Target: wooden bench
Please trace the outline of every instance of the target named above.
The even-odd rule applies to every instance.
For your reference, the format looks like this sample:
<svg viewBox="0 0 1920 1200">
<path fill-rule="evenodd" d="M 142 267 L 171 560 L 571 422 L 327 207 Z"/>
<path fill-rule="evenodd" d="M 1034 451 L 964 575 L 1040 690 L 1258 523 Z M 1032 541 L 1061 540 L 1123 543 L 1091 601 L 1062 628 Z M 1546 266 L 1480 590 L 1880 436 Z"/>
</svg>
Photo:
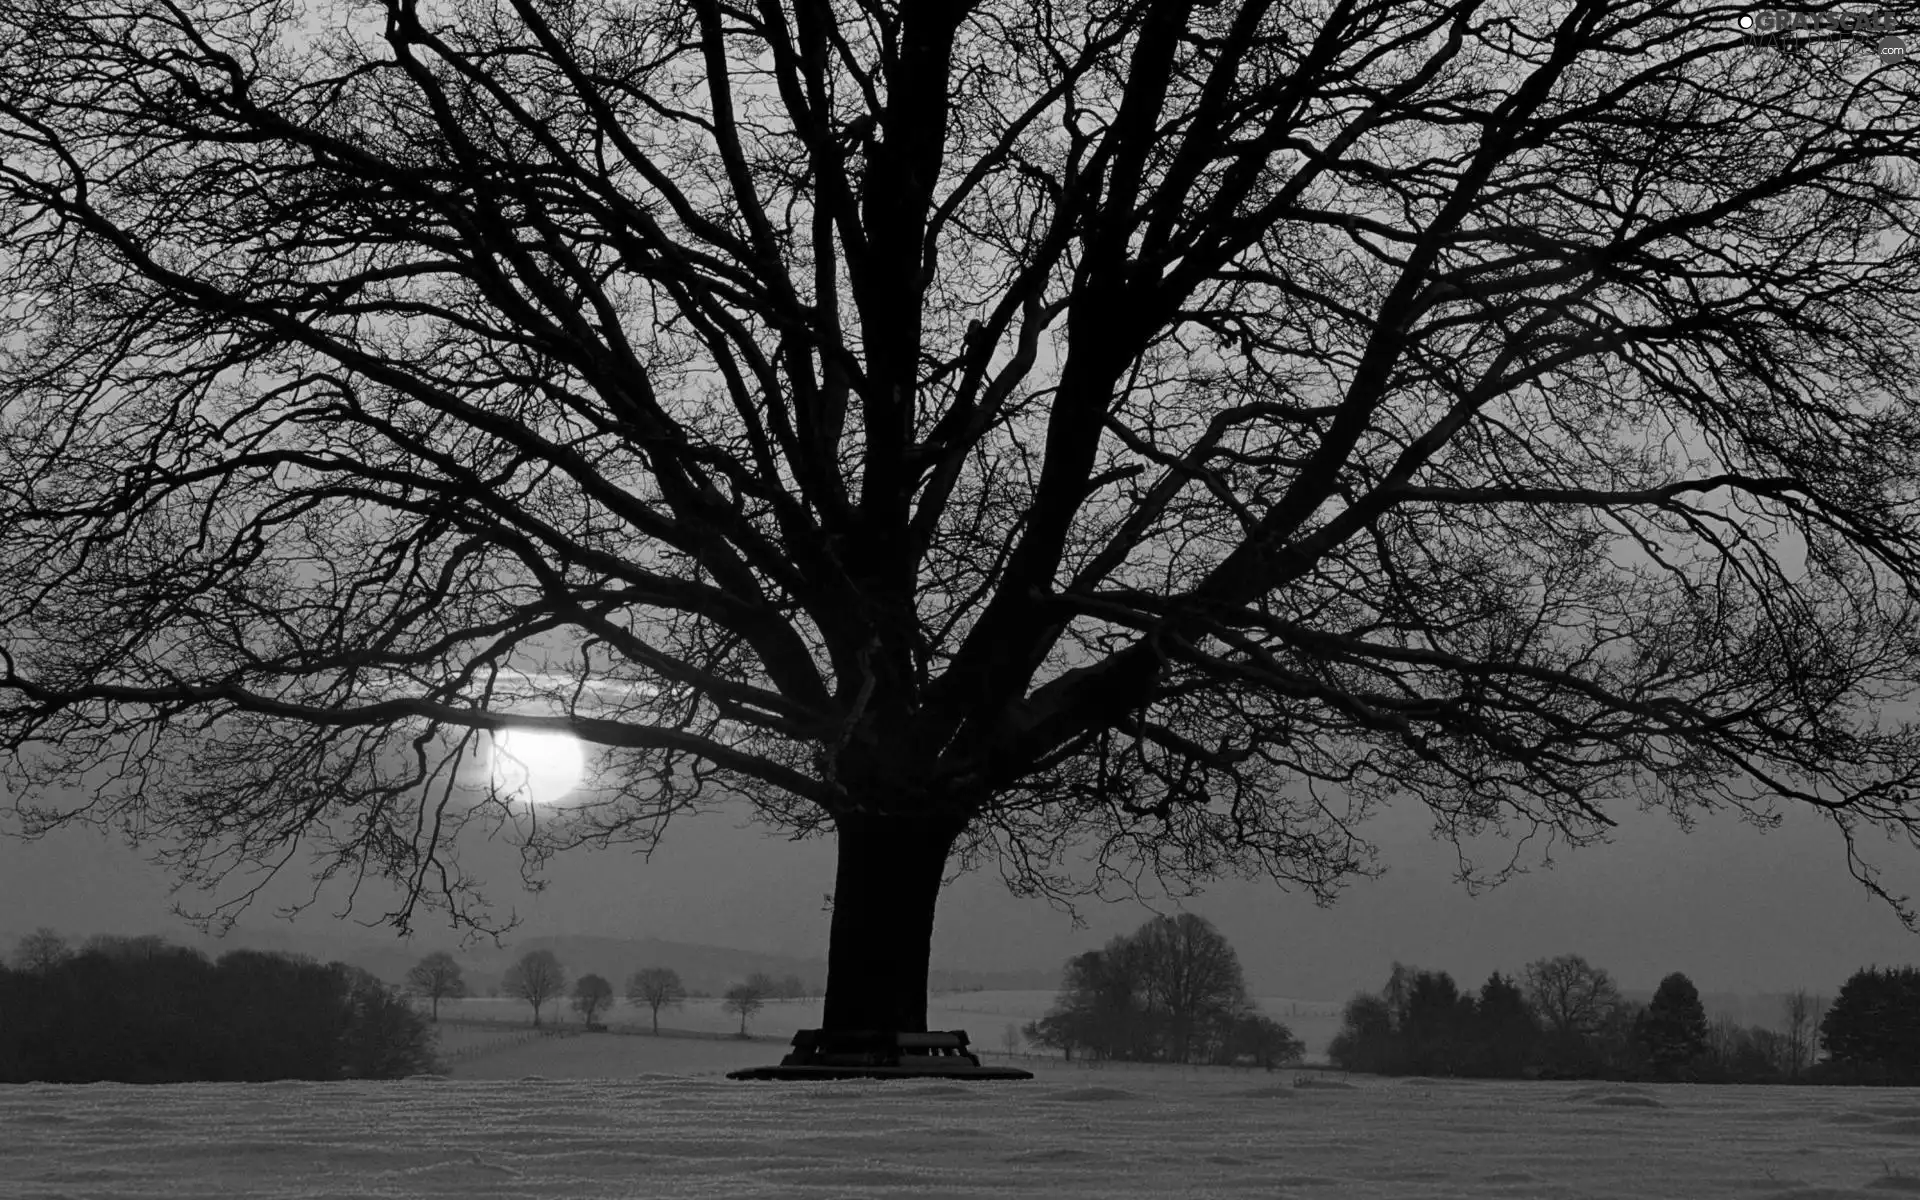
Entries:
<svg viewBox="0 0 1920 1200">
<path fill-rule="evenodd" d="M 965 1031 L 929 1031 L 925 1032 L 800 1030 L 792 1038 L 792 1049 L 779 1066 L 752 1068 L 730 1072 L 728 1078 L 743 1080 L 804 1080 L 937 1077 L 952 1079 L 999 1080 L 1032 1079 L 1032 1073 L 1011 1067 L 985 1067 L 968 1048 L 969 1038 Z"/>
<path fill-rule="evenodd" d="M 781 1065 L 880 1066 L 916 1066 L 934 1059 L 980 1066 L 978 1057 L 968 1050 L 969 1038 L 965 1031 L 930 1031 L 924 1032 L 799 1030 L 792 1037 L 792 1049 Z"/>
</svg>

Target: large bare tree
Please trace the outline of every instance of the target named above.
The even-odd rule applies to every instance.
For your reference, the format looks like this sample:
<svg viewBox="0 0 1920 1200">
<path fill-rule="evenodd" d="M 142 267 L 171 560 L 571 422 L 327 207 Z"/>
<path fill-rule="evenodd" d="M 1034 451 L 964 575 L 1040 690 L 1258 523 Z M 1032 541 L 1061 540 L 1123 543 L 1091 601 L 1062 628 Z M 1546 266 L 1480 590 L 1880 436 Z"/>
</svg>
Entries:
<svg viewBox="0 0 1920 1200">
<path fill-rule="evenodd" d="M 1591 965 L 1581 955 L 1569 954 L 1528 963 L 1524 973 L 1528 998 L 1534 1012 L 1552 1034 L 1567 1042 L 1591 1041 L 1603 1032 L 1614 1013 L 1624 1002 L 1609 972 Z"/>
<path fill-rule="evenodd" d="M 1361 822 L 1381 802 L 1424 805 L 1474 877 L 1499 878 L 1512 860 L 1476 858 L 1484 831 L 1592 840 L 1620 805 L 1826 813 L 1855 875 L 1881 888 L 1862 835 L 1915 836 L 1916 735 L 1898 719 L 1917 665 L 1915 68 L 1832 26 L 1750 41 L 1739 3 L 1475 0 L 320 0 L 13 0 L 0 19 L 0 687 L 0 740 L 30 824 L 94 818 L 157 840 L 186 880 L 215 885 L 311 853 L 317 874 L 396 878 L 401 924 L 425 901 L 482 921 L 456 848 L 464 823 L 514 820 L 533 862 L 573 842 L 653 842 L 673 813 L 743 795 L 773 827 L 838 837 L 826 1026 L 923 1029 L 928 946 L 944 870 L 995 861 L 1015 887 L 1053 894 L 1260 872 L 1324 898 L 1376 865 Z M 473 769 L 497 730 L 565 732 L 596 746 L 595 776 L 567 811 L 529 816 Z"/>
</svg>

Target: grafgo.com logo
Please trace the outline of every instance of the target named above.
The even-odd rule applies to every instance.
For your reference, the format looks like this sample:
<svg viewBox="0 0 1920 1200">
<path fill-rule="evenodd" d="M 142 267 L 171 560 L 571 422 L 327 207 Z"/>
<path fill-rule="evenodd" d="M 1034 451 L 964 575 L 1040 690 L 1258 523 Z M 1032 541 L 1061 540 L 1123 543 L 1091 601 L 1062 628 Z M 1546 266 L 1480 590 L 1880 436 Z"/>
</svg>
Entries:
<svg viewBox="0 0 1920 1200">
<path fill-rule="evenodd" d="M 1865 12 L 1799 12 L 1780 10 L 1757 10 L 1738 19 L 1741 28 L 1758 42 L 1779 46 L 1800 33 L 1834 33 L 1860 36 L 1872 42 L 1885 66 L 1906 60 L 1913 40 L 1895 28 L 1893 16 L 1885 10 Z"/>
</svg>

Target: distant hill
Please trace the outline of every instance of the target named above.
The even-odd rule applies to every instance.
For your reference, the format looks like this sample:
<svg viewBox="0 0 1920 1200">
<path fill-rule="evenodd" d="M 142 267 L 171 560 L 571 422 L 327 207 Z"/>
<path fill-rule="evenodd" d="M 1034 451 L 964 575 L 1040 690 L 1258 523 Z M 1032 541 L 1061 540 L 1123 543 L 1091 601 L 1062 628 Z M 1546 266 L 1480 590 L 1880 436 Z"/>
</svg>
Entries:
<svg viewBox="0 0 1920 1200">
<path fill-rule="evenodd" d="M 690 990 L 716 995 L 757 970 L 777 977 L 794 974 L 814 988 L 826 980 L 827 963 L 819 957 L 784 955 L 656 938 L 577 936 L 513 938 L 503 947 L 484 941 L 462 948 L 455 939 L 417 935 L 406 941 L 351 927 L 335 932 L 310 931 L 283 924 L 239 928 L 221 940 L 178 929 L 158 935 L 171 943 L 192 946 L 214 957 L 237 948 L 269 950 L 353 964 L 390 983 L 402 983 L 409 969 L 430 951 L 445 949 L 459 961 L 475 994 L 485 996 L 514 960 L 532 949 L 551 949 L 573 977 L 592 972 L 608 978 L 620 992 L 628 975 L 645 965 L 673 967 Z M 1055 991 L 1061 984 L 1061 968 L 1028 966 L 996 971 L 937 968 L 930 972 L 930 990 L 937 993 L 972 991 Z M 1779 1028 L 1783 1023 L 1781 993 L 1702 993 L 1702 1001 L 1710 1019 L 1726 1016 L 1740 1024 Z M 1297 1019 L 1339 1013 L 1341 1001 L 1282 999 L 1279 1014 Z M 0 932 L 0 959 L 6 958 L 26 929 Z M 1301 996 L 1303 991 L 1286 991 L 1249 979 L 1257 996 Z M 1652 991 L 1625 988 L 1623 998 L 1641 1005 L 1651 1000 Z M 83 941 L 88 931 L 62 930 L 70 938 Z M 1831 991 L 1820 994 L 1830 1004 Z"/>
<path fill-rule="evenodd" d="M 792 973 L 815 988 L 826 980 L 827 964 L 822 958 L 782 955 L 661 939 L 576 936 L 514 938 L 499 947 L 487 940 L 463 947 L 454 940 L 416 936 L 406 941 L 369 934 L 311 932 L 290 926 L 242 927 L 219 939 L 178 931 L 160 934 L 169 942 L 196 947 L 212 957 L 240 948 L 274 951 L 355 965 L 388 982 L 398 984 L 421 958 L 436 950 L 447 950 L 461 965 L 471 989 L 484 996 L 514 961 L 531 950 L 550 949 L 574 978 L 589 973 L 602 975 L 623 991 L 625 978 L 640 967 L 663 966 L 676 970 L 689 990 L 717 994 L 757 970 L 779 978 Z M 935 968 L 929 975 L 933 991 L 1055 989 L 1059 983 L 1059 971 L 1036 968 L 994 971 Z M 0 956 L 10 949 L 17 935 L 0 947 Z M 83 941 L 85 932 L 63 931 Z"/>
</svg>

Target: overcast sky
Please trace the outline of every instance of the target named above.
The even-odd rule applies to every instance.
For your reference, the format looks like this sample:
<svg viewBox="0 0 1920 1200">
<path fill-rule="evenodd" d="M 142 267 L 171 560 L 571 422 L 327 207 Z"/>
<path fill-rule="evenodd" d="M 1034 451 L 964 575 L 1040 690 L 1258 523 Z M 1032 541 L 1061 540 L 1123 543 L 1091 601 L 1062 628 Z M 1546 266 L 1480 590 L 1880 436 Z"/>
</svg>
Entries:
<svg viewBox="0 0 1920 1200">
<path fill-rule="evenodd" d="M 1514 972 L 1533 958 L 1574 951 L 1607 968 L 1628 988 L 1649 989 L 1668 971 L 1685 971 L 1705 992 L 1776 991 L 1802 986 L 1831 995 L 1849 972 L 1862 965 L 1920 962 L 1920 942 L 1847 874 L 1838 835 L 1810 816 L 1766 835 L 1728 819 L 1713 819 L 1684 835 L 1666 817 L 1626 814 L 1613 844 L 1581 851 L 1475 899 L 1451 880 L 1452 852 L 1429 841 L 1415 811 L 1390 813 L 1373 827 L 1389 872 L 1382 880 L 1358 883 L 1328 911 L 1268 884 L 1226 881 L 1185 905 L 1217 922 L 1239 950 L 1253 988 L 1261 994 L 1333 999 L 1379 984 L 1394 959 L 1451 971 L 1463 984 L 1476 984 L 1494 969 Z M 715 816 L 677 824 L 650 863 L 624 850 L 581 852 L 556 860 L 542 895 L 521 893 L 508 854 L 498 853 L 486 875 L 500 901 L 520 910 L 524 933 L 654 937 L 824 958 L 828 921 L 821 899 L 832 887 L 832 842 L 791 843 L 734 819 Z M 108 931 L 192 934 L 169 914 L 166 879 L 117 841 L 82 832 L 33 844 L 0 838 L 0 931 L 20 932 L 44 924 L 74 935 Z M 1014 900 L 991 872 L 961 879 L 943 898 L 933 951 L 936 966 L 977 969 L 1055 967 L 1067 956 L 1135 926 L 1149 914 L 1134 903 L 1087 907 L 1085 931 L 1042 902 Z M 300 919 L 298 928 L 337 934 L 344 926 L 317 909 Z M 1883 861 L 1899 862 L 1897 847 L 1874 844 Z M 431 920 L 418 940 L 446 940 Z M 1920 893 L 1909 868 L 1904 890 Z"/>
</svg>

